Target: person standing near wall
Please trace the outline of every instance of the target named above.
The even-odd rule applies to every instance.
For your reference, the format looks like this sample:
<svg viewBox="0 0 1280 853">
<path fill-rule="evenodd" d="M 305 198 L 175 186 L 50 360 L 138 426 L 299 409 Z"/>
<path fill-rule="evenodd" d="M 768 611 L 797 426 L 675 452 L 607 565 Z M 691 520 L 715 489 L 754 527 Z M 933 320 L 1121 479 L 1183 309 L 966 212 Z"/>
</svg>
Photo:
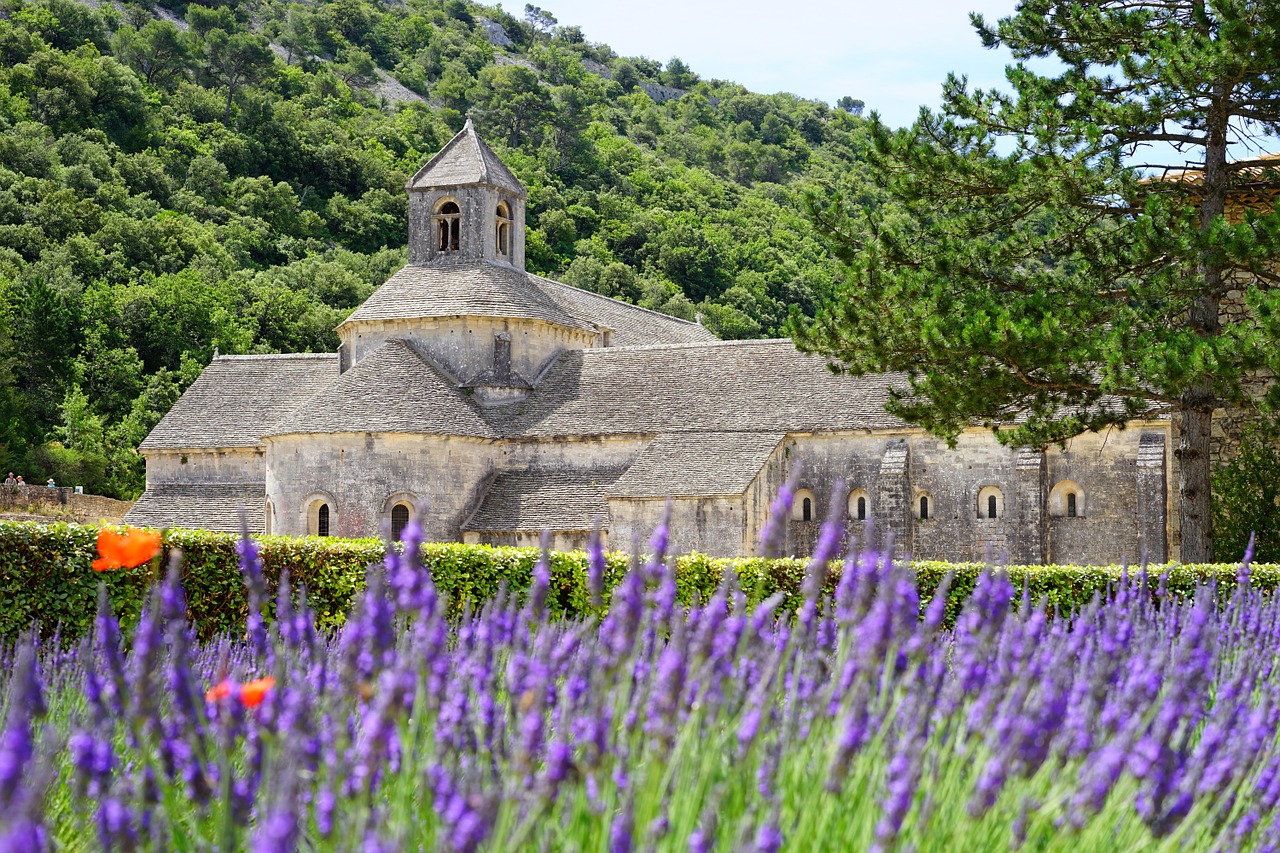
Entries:
<svg viewBox="0 0 1280 853">
<path fill-rule="evenodd" d="M 4 482 L 4 486 L 16 486 L 18 482 L 13 472 L 9 472 L 7 477 Z"/>
</svg>

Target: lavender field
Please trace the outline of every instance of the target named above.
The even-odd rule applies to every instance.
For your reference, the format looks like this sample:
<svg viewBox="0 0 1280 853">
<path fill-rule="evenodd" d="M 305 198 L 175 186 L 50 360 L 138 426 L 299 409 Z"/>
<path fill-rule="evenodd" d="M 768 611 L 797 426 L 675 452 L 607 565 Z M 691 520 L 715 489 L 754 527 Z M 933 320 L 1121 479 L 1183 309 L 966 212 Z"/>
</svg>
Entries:
<svg viewBox="0 0 1280 853">
<path fill-rule="evenodd" d="M 711 599 L 687 609 L 678 605 L 660 528 L 651 544 L 655 556 L 629 573 L 590 620 L 553 620 L 545 611 L 548 572 L 541 566 L 526 596 L 504 595 L 451 624 L 427 572 L 414 559 L 417 531 L 410 526 L 403 558 L 391 552 L 341 632 L 320 637 L 299 592 L 281 583 L 274 623 L 260 618 L 265 586 L 252 542 L 242 543 L 242 567 L 254 606 L 245 636 L 198 645 L 187 621 L 177 566 L 172 566 L 127 645 L 103 598 L 94 634 L 74 649 L 28 641 L 4 652 L 4 720 L 0 741 L 0 850 L 492 850 L 617 851 L 640 850 L 1275 850 L 1279 838 L 1280 604 L 1241 584 L 1225 602 L 1208 586 L 1191 601 L 1162 596 L 1158 580 L 1137 576 L 1070 618 L 1021 601 L 998 571 L 985 575 L 953 629 L 944 626 L 941 594 L 922 611 L 909 571 L 870 551 L 849 557 L 834 596 L 822 596 L 816 570 L 797 614 L 782 613 L 777 598 L 751 609 L 730 578 Z M 836 538 L 830 525 L 813 564 L 823 566 Z M 602 588 L 603 555 L 592 553 L 592 589 Z"/>
</svg>

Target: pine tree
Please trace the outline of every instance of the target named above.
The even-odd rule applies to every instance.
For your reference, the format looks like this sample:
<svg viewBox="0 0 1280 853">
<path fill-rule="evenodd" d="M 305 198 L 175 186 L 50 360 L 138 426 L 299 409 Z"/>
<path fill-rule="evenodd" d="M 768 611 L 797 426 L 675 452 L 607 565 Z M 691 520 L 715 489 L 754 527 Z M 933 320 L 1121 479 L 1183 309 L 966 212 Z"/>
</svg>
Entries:
<svg viewBox="0 0 1280 853">
<path fill-rule="evenodd" d="M 1176 422 L 1182 560 L 1211 559 L 1210 426 L 1214 408 L 1223 405 L 1276 402 L 1280 395 L 1258 389 L 1259 372 L 1280 369 L 1280 217 L 1275 214 L 1280 162 L 1259 154 L 1280 128 L 1280 2 L 1261 0 L 1026 0 L 993 26 L 971 17 L 984 46 L 1009 48 L 1015 61 L 1006 71 L 1012 92 L 976 91 L 953 74 L 944 85 L 942 113 L 924 110 L 912 128 L 895 132 L 872 120 L 877 180 L 894 202 L 877 215 L 854 213 L 835 198 L 809 200 L 811 215 L 850 267 L 843 290 L 812 323 L 792 322 L 798 343 L 852 373 L 903 371 L 908 379 L 889 404 L 892 412 L 949 440 L 974 422 L 992 426 L 1006 443 L 1042 447 L 1083 432 L 1169 414 Z M 1186 159 L 1179 171 L 1163 168 L 1166 159 Z"/>
</svg>

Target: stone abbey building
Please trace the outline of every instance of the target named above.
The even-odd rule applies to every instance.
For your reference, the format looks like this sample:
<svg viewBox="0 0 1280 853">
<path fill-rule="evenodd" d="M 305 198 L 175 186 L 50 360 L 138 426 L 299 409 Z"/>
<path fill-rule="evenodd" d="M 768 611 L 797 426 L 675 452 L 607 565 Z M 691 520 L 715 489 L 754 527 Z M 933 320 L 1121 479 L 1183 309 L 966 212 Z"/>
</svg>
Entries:
<svg viewBox="0 0 1280 853">
<path fill-rule="evenodd" d="M 147 460 L 147 489 L 126 519 L 135 524 L 236 530 L 241 506 L 260 533 L 373 536 L 418 517 L 429 540 L 532 545 L 544 528 L 552 530 L 556 547 L 580 547 L 598 519 L 612 547 L 628 548 L 657 524 L 667 498 L 672 498 L 672 547 L 729 556 L 752 553 L 773 495 L 799 461 L 804 467 L 786 543 L 790 553 L 806 553 L 825 514 L 837 479 L 852 490 L 842 511 L 854 528 L 870 517 L 905 550 L 920 558 L 982 559 L 988 552 L 1020 563 L 1164 560 L 1168 557 L 1170 444 L 1168 421 L 1131 424 L 1129 429 L 1086 435 L 1046 452 L 1004 448 L 983 428 L 961 434 L 956 449 L 884 413 L 891 376 L 839 377 L 785 340 L 719 341 L 704 327 L 530 274 L 524 270 L 525 190 L 469 124 L 408 183 L 409 262 L 340 325 L 338 353 L 216 357 L 140 447 Z"/>
</svg>

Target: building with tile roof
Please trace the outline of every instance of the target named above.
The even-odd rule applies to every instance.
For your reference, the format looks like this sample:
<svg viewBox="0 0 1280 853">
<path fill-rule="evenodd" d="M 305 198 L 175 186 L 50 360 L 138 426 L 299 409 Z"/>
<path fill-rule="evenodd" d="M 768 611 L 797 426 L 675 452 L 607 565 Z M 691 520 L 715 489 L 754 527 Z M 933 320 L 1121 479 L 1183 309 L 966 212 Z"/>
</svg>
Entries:
<svg viewBox="0 0 1280 853">
<path fill-rule="evenodd" d="M 140 446 L 147 460 L 147 490 L 127 517 L 134 524 L 236 530 L 242 508 L 254 531 L 293 535 L 378 536 L 417 516 L 430 540 L 532 545 L 548 529 L 557 547 L 579 547 L 597 525 L 614 548 L 643 543 L 670 501 L 673 548 L 737 556 L 753 552 L 777 490 L 799 464 L 800 489 L 784 534 L 784 551 L 805 554 L 829 513 L 856 536 L 872 521 L 903 550 L 925 558 L 983 559 L 988 553 L 1021 562 L 1165 559 L 1168 552 L 1168 424 L 1156 421 L 1040 453 L 1004 448 L 985 428 L 966 431 L 953 448 L 885 413 L 890 388 L 905 383 L 902 376 L 844 377 L 784 340 L 720 341 L 702 326 L 527 273 L 524 268 L 525 189 L 468 124 L 408 182 L 409 262 L 339 325 L 337 354 L 217 356 Z M 837 480 L 849 490 L 838 507 L 829 506 Z"/>
</svg>

